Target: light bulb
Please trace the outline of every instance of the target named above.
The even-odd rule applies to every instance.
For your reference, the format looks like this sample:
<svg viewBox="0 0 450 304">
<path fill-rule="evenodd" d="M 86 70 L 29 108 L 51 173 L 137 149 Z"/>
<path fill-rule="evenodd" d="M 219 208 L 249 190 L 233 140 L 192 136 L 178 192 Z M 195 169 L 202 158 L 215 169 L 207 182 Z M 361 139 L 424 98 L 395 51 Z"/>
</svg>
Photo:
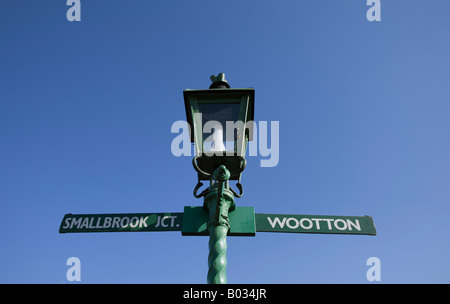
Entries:
<svg viewBox="0 0 450 304">
<path fill-rule="evenodd" d="M 225 147 L 223 140 L 223 131 L 222 127 L 220 123 L 219 123 L 215 125 L 214 125 L 213 144 L 212 142 L 211 151 L 214 152 L 225 151 L 226 148 Z"/>
</svg>

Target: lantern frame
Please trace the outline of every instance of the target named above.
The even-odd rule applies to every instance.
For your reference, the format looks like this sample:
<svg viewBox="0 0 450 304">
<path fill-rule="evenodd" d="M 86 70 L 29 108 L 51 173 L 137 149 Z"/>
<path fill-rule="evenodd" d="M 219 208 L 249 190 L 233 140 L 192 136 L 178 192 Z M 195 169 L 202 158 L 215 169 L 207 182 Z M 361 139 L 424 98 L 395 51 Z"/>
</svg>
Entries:
<svg viewBox="0 0 450 304">
<path fill-rule="evenodd" d="M 254 101 L 254 88 L 239 89 L 223 88 L 212 88 L 204 90 L 193 90 L 187 89 L 183 91 L 187 122 L 190 130 L 190 141 L 195 144 L 195 150 L 196 156 L 193 161 L 195 167 L 199 174 L 199 180 L 209 180 L 213 172 L 221 165 L 225 165 L 231 172 L 230 180 L 240 180 L 240 174 L 245 166 L 245 155 L 247 147 L 247 143 L 253 139 Z M 241 121 L 244 127 L 240 132 L 240 137 L 234 139 L 234 151 L 213 152 L 204 150 L 204 146 L 203 129 L 204 125 L 199 108 L 200 104 L 214 104 L 226 106 L 232 104 L 239 104 L 239 112 L 237 121 Z M 222 126 L 224 131 L 227 126 Z"/>
</svg>

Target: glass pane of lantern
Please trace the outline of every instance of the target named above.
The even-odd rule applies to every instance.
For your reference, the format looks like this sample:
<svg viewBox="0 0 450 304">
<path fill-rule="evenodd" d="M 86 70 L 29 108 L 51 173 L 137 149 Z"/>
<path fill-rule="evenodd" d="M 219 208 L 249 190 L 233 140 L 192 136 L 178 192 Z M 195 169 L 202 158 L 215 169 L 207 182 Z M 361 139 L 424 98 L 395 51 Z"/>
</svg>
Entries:
<svg viewBox="0 0 450 304">
<path fill-rule="evenodd" d="M 198 111 L 202 114 L 203 142 L 203 152 L 230 151 L 234 151 L 236 135 L 236 130 L 230 130 L 230 138 L 226 138 L 227 133 L 226 124 L 227 121 L 235 122 L 239 120 L 240 106 L 240 102 L 235 103 L 198 103 Z"/>
</svg>

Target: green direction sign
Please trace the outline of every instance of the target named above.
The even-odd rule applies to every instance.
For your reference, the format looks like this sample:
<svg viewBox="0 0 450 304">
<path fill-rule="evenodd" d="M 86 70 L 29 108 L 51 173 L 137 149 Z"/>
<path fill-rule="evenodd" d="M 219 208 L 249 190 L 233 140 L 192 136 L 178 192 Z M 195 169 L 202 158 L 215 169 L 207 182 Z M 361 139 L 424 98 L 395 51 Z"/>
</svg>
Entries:
<svg viewBox="0 0 450 304">
<path fill-rule="evenodd" d="M 186 206 L 184 209 L 182 232 L 182 236 L 205 236 L 209 235 L 208 229 L 209 211 L 202 207 L 194 207 Z M 236 207 L 235 210 L 229 212 L 228 216 L 230 224 L 230 229 L 227 236 L 255 236 L 255 215 L 253 207 Z"/>
<path fill-rule="evenodd" d="M 183 213 L 131 213 L 129 214 L 66 214 L 63 219 L 58 232 L 62 233 L 95 232 L 119 232 L 142 231 L 181 231 L 182 227 L 182 223 Z"/>
<path fill-rule="evenodd" d="M 181 231 L 183 235 L 208 235 L 207 225 L 209 217 L 209 212 L 202 207 L 184 207 L 184 213 L 140 213 L 118 214 L 65 214 L 59 229 L 59 233 L 108 232 L 155 231 Z M 331 216 L 309 215 L 264 214 L 254 213 L 254 207 L 236 207 L 236 210 L 229 212 L 230 227 L 229 236 L 254 236 L 256 232 L 308 233 L 376 235 L 376 230 L 371 216 Z"/>
<path fill-rule="evenodd" d="M 331 216 L 309 215 L 297 215 L 275 214 L 256 214 L 255 216 L 257 232 L 273 232 L 296 233 L 310 233 L 333 234 L 351 234 L 372 235 L 376 235 L 376 230 L 371 216 Z"/>
</svg>

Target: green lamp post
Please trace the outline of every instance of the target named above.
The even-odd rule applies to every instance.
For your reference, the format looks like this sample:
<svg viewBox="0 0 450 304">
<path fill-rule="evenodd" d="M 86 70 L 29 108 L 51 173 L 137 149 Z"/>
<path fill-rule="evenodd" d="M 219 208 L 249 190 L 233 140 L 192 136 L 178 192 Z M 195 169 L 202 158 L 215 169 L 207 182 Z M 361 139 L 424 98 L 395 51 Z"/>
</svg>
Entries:
<svg viewBox="0 0 450 304">
<path fill-rule="evenodd" d="M 190 139 L 195 145 L 196 155 L 193 160 L 193 165 L 198 175 L 198 182 L 194 190 L 194 196 L 197 198 L 204 197 L 203 207 L 209 211 L 208 231 L 210 236 L 209 243 L 208 270 L 207 282 L 213 284 L 227 283 L 226 270 L 227 261 L 226 256 L 227 245 L 226 238 L 230 225 L 227 214 L 235 209 L 234 197 L 240 197 L 244 194 L 240 181 L 242 172 L 246 165 L 245 154 L 248 142 L 253 136 L 254 104 L 254 89 L 250 88 L 244 89 L 231 89 L 225 78 L 225 74 L 221 73 L 216 76 L 211 76 L 212 83 L 207 90 L 188 90 L 183 91 L 187 119 L 190 129 Z M 229 180 L 237 180 L 238 193 L 230 187 Z M 209 187 L 198 194 L 199 189 L 203 185 L 202 181 L 209 181 Z"/>
</svg>

